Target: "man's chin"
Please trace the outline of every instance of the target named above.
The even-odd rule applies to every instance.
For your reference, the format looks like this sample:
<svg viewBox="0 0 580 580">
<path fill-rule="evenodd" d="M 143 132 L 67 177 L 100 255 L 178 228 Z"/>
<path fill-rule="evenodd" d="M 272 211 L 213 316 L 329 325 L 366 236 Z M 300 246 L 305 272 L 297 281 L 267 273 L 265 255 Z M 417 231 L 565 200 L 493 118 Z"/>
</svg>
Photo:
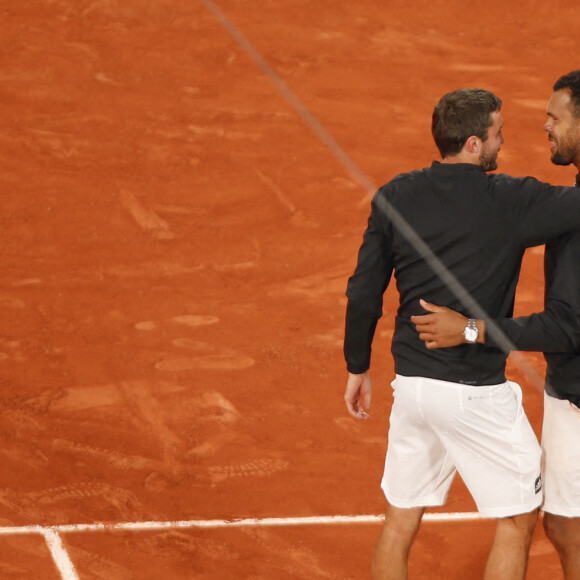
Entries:
<svg viewBox="0 0 580 580">
<path fill-rule="evenodd" d="M 571 164 L 573 160 L 566 158 L 562 156 L 557 152 L 551 156 L 551 160 L 553 164 L 560 166 L 567 166 Z"/>
<path fill-rule="evenodd" d="M 481 164 L 481 167 L 487 172 L 496 170 L 498 168 L 498 164 L 497 161 L 492 161 L 494 162 L 484 163 L 486 164 Z"/>
</svg>

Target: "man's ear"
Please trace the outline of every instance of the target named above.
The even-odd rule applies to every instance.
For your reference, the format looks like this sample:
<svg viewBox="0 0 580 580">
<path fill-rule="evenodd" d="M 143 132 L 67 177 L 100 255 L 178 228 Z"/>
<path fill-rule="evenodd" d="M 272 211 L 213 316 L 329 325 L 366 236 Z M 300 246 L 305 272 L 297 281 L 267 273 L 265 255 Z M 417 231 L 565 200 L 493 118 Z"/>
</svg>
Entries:
<svg viewBox="0 0 580 580">
<path fill-rule="evenodd" d="M 482 140 L 475 136 L 470 136 L 467 140 L 465 144 L 465 149 L 470 153 L 476 154 L 480 153 Z"/>
</svg>

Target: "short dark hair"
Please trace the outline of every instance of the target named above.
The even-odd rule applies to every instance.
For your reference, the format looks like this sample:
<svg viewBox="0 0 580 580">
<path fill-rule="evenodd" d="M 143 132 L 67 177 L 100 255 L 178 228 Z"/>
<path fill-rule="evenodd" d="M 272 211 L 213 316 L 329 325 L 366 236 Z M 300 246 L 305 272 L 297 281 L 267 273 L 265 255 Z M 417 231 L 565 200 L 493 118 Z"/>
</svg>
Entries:
<svg viewBox="0 0 580 580">
<path fill-rule="evenodd" d="M 575 118 L 580 118 L 580 70 L 575 70 L 560 77 L 553 86 L 553 91 L 558 91 L 564 89 L 569 89 L 571 93 L 571 97 L 572 113 Z"/>
<path fill-rule="evenodd" d="M 467 89 L 463 88 L 450 92 L 443 96 L 434 108 L 432 119 L 432 133 L 436 144 L 443 158 L 458 154 L 461 150 L 470 136 L 477 136 L 484 142 L 487 138 L 487 130 L 492 124 L 491 113 L 501 111 L 502 100 L 491 92 L 483 89 Z"/>
</svg>

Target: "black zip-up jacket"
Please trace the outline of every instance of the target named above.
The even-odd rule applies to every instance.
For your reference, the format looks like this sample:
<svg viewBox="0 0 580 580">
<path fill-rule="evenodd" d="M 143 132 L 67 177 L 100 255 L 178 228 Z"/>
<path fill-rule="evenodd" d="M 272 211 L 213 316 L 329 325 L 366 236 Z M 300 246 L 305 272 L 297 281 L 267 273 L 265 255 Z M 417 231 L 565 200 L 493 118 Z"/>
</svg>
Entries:
<svg viewBox="0 0 580 580">
<path fill-rule="evenodd" d="M 580 228 L 580 192 L 572 188 L 551 186 L 530 177 L 516 178 L 501 174 L 488 174 L 479 166 L 472 164 L 448 164 L 433 162 L 432 167 L 400 175 L 379 189 L 375 196 L 355 271 L 348 281 L 344 352 L 349 372 L 362 373 L 370 368 L 371 346 L 377 322 L 382 314 L 383 295 L 394 271 L 400 299 L 392 345 L 396 373 L 405 376 L 419 376 L 472 385 L 498 384 L 505 381 L 505 354 L 501 349 L 478 344 L 427 350 L 410 320 L 411 316 L 425 313 L 418 303 L 420 298 L 451 308 L 471 317 L 446 284 L 441 280 L 382 209 L 381 198 L 393 207 L 423 240 L 492 319 L 510 317 L 513 313 L 514 294 L 525 248 L 545 243 L 549 239 Z"/>
<path fill-rule="evenodd" d="M 545 280 L 545 308 L 543 312 L 512 319 L 493 320 L 518 350 L 527 351 L 543 351 L 547 362 L 546 379 L 546 392 L 553 397 L 569 400 L 580 408 L 580 232 L 572 232 L 549 241 L 546 245 L 544 262 Z M 486 337 L 486 344 L 494 345 L 493 339 Z M 576 186 L 580 187 L 580 174 L 576 179 Z"/>
</svg>

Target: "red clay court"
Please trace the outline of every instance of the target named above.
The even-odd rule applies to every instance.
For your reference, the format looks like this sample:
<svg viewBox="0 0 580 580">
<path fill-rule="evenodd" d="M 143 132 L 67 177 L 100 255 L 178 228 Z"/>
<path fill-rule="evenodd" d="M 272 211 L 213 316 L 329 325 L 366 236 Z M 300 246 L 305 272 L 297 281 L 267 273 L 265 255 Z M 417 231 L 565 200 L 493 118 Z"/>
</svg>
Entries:
<svg viewBox="0 0 580 580">
<path fill-rule="evenodd" d="M 503 97 L 506 141 L 499 158 L 501 172 L 572 184 L 573 171 L 550 165 L 548 140 L 542 130 L 544 108 L 556 77 L 577 67 L 576 4 L 517 0 L 501 6 L 447 0 L 334 2 L 199 0 L 6 0 L 0 3 L 0 73 L 2 174 L 0 393 L 2 476 L 0 487 L 0 579 L 53 580 L 317 579 L 356 580 L 366 578 L 385 503 L 379 485 L 385 453 L 393 371 L 389 349 L 396 292 L 390 288 L 374 347 L 372 377 L 376 384 L 370 422 L 358 423 L 349 417 L 342 401 L 346 375 L 342 352 L 346 280 L 352 272 L 369 210 L 369 191 L 403 171 L 428 166 L 437 153 L 430 134 L 431 108 L 443 93 L 464 86 L 481 86 Z M 472 518 L 475 506 L 458 478 L 444 509 L 430 511 L 411 554 L 411 579 L 471 580 L 480 577 L 493 534 L 493 521 Z M 534 375 L 510 357 L 509 376 L 522 384 L 526 409 L 538 436 L 541 430 L 543 357 L 525 355 Z M 517 298 L 517 314 L 541 310 L 543 297 L 542 248 L 527 253 Z M 538 525 L 529 563 L 529 580 L 561 580 L 557 555 Z"/>
</svg>

